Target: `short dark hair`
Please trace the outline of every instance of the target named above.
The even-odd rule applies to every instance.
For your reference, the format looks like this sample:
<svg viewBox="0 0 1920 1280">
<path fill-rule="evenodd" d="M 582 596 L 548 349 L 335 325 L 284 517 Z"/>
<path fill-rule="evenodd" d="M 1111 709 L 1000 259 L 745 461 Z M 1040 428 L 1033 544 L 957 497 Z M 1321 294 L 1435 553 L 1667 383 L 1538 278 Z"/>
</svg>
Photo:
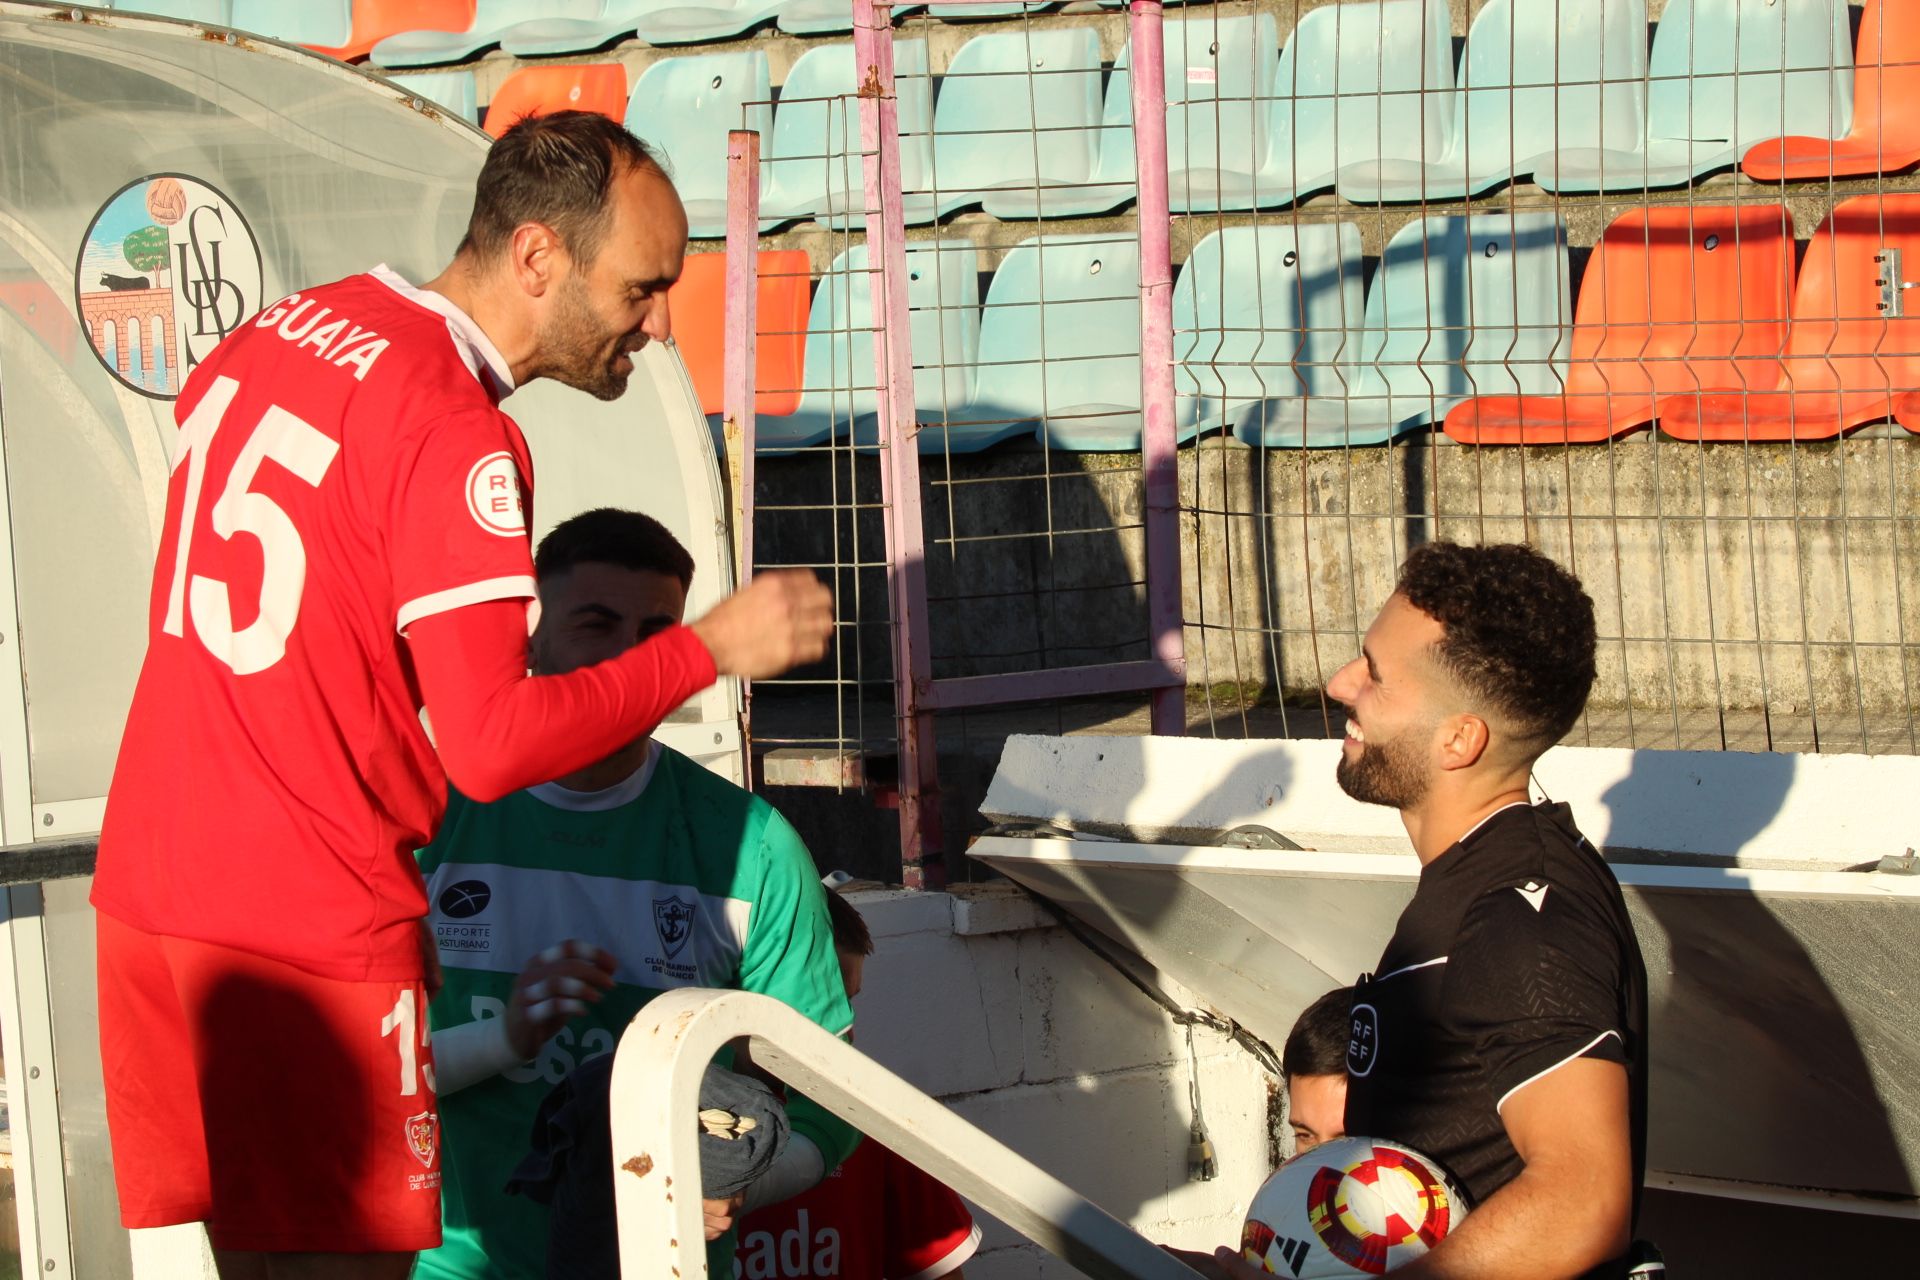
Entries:
<svg viewBox="0 0 1920 1280">
<path fill-rule="evenodd" d="M 493 143 L 476 182 L 474 207 L 459 252 L 490 256 L 504 250 L 516 227 L 528 222 L 540 222 L 555 230 L 571 255 L 583 264 L 593 260 L 605 235 L 610 212 L 609 196 L 613 179 L 626 169 L 650 167 L 664 175 L 664 168 L 654 150 L 619 123 L 599 113 L 568 110 L 528 117 L 513 125 Z"/>
<path fill-rule="evenodd" d="M 836 950 L 866 956 L 873 954 L 874 946 L 870 931 L 859 911 L 836 890 L 828 889 L 826 895 Z"/>
<path fill-rule="evenodd" d="M 639 571 L 650 571 L 677 578 L 684 588 L 690 588 L 696 564 L 687 549 L 658 520 L 641 513 L 613 508 L 597 508 L 574 516 L 555 527 L 540 543 L 534 558 L 536 577 L 539 581 L 583 563 L 602 563 Z"/>
<path fill-rule="evenodd" d="M 1299 1016 L 1286 1038 L 1282 1059 L 1284 1076 L 1289 1081 L 1298 1076 L 1346 1075 L 1347 1048 L 1350 1035 L 1352 988 L 1341 986 L 1321 996 Z"/>
<path fill-rule="evenodd" d="M 1396 590 L 1415 608 L 1442 624 L 1444 636 L 1434 647 L 1439 663 L 1467 693 L 1483 700 L 1504 719 L 1518 742 L 1538 754 L 1569 733 L 1585 706 L 1595 677 L 1596 632 L 1593 605 L 1576 576 L 1526 544 L 1471 546 L 1438 541 L 1413 550 L 1403 565 Z"/>
</svg>

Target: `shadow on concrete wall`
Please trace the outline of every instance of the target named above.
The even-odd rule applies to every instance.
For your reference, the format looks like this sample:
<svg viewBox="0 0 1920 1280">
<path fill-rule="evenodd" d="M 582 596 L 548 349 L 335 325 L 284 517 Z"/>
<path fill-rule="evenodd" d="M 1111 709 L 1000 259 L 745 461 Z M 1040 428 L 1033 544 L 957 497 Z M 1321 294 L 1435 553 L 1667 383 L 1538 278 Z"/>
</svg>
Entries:
<svg viewBox="0 0 1920 1280">
<path fill-rule="evenodd" d="M 1885 1032 L 1886 994 L 1904 983 L 1903 916 L 1895 902 L 1760 897 L 1739 888 L 1707 892 L 1640 891 L 1632 898 L 1651 985 L 1649 1170 L 1910 1198 L 1915 1188 L 1893 1117 L 1873 1075 L 1862 1036 Z M 1817 1231 L 1782 1231 L 1773 1206 L 1657 1191 L 1649 1194 L 1641 1232 L 1661 1243 L 1677 1275 L 1716 1277 L 1877 1270 L 1879 1253 L 1854 1249 L 1896 1225 L 1881 1219 L 1795 1211 L 1819 1224 Z M 1757 781 L 1722 809 L 1729 824 L 1724 847 L 1741 849 L 1770 824 L 1794 781 L 1798 756 L 1783 753 L 1751 756 Z M 1671 795 L 1668 781 L 1656 775 L 1662 754 L 1637 751 L 1632 771 L 1603 797 L 1616 819 Z M 1920 1225 L 1902 1223 L 1909 1240 L 1920 1238 Z"/>
</svg>

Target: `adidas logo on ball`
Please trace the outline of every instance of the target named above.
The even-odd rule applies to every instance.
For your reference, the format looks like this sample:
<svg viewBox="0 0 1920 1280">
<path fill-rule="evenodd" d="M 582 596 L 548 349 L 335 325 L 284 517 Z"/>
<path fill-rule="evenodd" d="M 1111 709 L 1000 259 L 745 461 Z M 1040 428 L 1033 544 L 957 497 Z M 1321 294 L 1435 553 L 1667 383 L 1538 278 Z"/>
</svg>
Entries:
<svg viewBox="0 0 1920 1280">
<path fill-rule="evenodd" d="M 1350 1137 L 1327 1142 L 1281 1165 L 1255 1195 L 1242 1235 L 1243 1256 L 1270 1272 L 1310 1280 L 1382 1275 L 1425 1254 L 1465 1216 L 1465 1203 L 1432 1160 L 1395 1143 Z"/>
</svg>

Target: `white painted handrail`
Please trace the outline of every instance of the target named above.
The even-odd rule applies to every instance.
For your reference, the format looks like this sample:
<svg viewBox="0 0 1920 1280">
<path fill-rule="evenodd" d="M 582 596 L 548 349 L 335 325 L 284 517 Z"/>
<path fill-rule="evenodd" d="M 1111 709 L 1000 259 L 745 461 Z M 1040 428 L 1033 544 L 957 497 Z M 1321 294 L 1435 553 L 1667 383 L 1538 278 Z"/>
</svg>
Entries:
<svg viewBox="0 0 1920 1280">
<path fill-rule="evenodd" d="M 616 1051 L 611 1102 L 615 1190 L 623 1280 L 696 1280 L 707 1275 L 701 1205 L 696 1113 L 701 1076 L 715 1053 L 729 1041 L 745 1038 L 754 1063 L 916 1165 L 1094 1280 L 1196 1280 L 1193 1271 L 1042 1170 L 917 1088 L 778 1001 L 755 993 L 690 988 L 668 991 L 649 1002 L 629 1024 Z"/>
</svg>

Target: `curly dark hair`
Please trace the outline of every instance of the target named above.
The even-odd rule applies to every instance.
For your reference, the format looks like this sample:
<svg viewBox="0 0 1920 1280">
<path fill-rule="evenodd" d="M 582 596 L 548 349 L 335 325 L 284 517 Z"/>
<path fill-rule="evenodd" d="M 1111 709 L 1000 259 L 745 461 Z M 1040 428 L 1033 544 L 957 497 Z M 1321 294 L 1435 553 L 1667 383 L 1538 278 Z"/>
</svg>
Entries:
<svg viewBox="0 0 1920 1280">
<path fill-rule="evenodd" d="M 1466 692 L 1485 700 L 1500 716 L 1518 743 L 1538 753 L 1562 738 L 1572 728 L 1584 708 L 1595 677 L 1596 630 L 1592 602 L 1576 577 L 1530 546 L 1519 544 L 1472 546 L 1437 541 L 1414 549 L 1403 565 L 1396 591 L 1412 605 L 1441 624 L 1445 636 L 1434 647 L 1440 663 Z"/>
</svg>

